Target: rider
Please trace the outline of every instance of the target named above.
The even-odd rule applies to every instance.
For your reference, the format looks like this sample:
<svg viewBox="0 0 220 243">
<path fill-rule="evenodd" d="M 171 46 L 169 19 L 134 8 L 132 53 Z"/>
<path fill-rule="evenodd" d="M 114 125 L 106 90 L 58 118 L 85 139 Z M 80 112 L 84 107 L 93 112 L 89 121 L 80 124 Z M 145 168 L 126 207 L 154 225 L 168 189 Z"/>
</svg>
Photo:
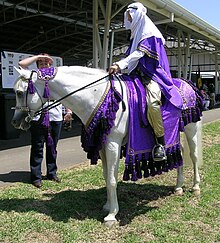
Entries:
<svg viewBox="0 0 220 243">
<path fill-rule="evenodd" d="M 152 127 L 156 138 L 156 145 L 153 150 L 153 161 L 161 161 L 166 160 L 166 153 L 164 148 L 165 144 L 164 133 L 164 129 L 161 111 L 161 91 L 166 98 L 178 108 L 182 108 L 182 102 L 180 98 L 177 105 L 172 99 L 175 95 L 180 96 L 174 88 L 166 53 L 164 46 L 165 40 L 158 29 L 146 14 L 147 10 L 140 2 L 136 2 L 131 4 L 130 4 L 124 14 L 124 22 L 125 28 L 131 30 L 131 38 L 130 45 L 126 53 L 127 57 L 113 64 L 109 69 L 109 73 L 113 73 L 127 68 L 129 76 L 138 75 L 146 90 L 146 96 L 148 108 L 147 116 Z"/>
<path fill-rule="evenodd" d="M 40 117 L 38 116 L 34 118 L 31 122 L 30 132 L 31 134 L 31 148 L 30 159 L 31 177 L 31 181 L 34 186 L 38 188 L 42 187 L 42 177 L 41 166 L 43 159 L 43 154 L 44 144 L 46 141 L 46 155 L 47 175 L 47 179 L 57 182 L 61 181 L 57 174 L 57 167 L 56 163 L 57 155 L 56 148 L 57 144 L 60 134 L 63 122 L 62 105 L 59 105 L 49 110 L 50 128 L 50 132 L 53 140 L 53 144 L 55 147 L 55 154 L 51 149 L 51 148 L 47 143 L 47 131 L 38 121 Z M 20 61 L 19 64 L 22 68 L 26 68 L 33 63 L 36 62 L 36 64 L 39 69 L 44 68 L 50 67 L 53 63 L 53 59 L 47 54 L 34 55 L 36 56 L 29 57 Z M 64 121 L 70 121 L 72 118 L 72 111 L 66 108 L 66 114 L 64 117 Z"/>
</svg>

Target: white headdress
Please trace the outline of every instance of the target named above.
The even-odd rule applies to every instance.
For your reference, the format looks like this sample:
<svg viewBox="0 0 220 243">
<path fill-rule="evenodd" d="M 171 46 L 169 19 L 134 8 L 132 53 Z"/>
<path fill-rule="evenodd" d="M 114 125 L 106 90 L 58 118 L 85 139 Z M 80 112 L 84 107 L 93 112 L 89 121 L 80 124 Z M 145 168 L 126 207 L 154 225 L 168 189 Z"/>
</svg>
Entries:
<svg viewBox="0 0 220 243">
<path fill-rule="evenodd" d="M 161 39 L 163 43 L 164 44 L 165 44 L 165 40 L 162 34 L 151 20 L 146 14 L 147 13 L 147 9 L 141 3 L 137 2 L 130 4 L 124 14 L 124 24 L 126 29 L 130 29 L 131 31 L 131 39 L 133 39 L 133 43 L 132 44 L 130 53 L 131 53 L 136 50 L 139 42 L 144 39 L 149 37 L 154 36 Z M 131 71 L 137 66 L 137 62 L 134 63 L 129 65 L 128 70 Z M 132 18 L 132 22 L 128 21 L 128 10 Z"/>
</svg>

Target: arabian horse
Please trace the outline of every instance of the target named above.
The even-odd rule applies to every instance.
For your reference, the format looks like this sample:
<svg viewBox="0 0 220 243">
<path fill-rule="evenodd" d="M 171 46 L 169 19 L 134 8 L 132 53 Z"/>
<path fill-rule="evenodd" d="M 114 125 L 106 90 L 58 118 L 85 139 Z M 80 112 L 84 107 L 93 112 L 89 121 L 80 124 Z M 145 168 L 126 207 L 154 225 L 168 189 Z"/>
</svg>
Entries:
<svg viewBox="0 0 220 243">
<path fill-rule="evenodd" d="M 46 109 L 42 108 L 48 100 L 55 100 L 60 103 L 69 108 L 81 119 L 83 126 L 81 138 L 82 142 L 82 146 L 94 165 L 100 157 L 103 165 L 103 175 L 105 180 L 107 192 L 107 200 L 103 207 L 109 213 L 104 219 L 105 224 L 112 225 L 117 221 L 116 216 L 119 210 L 117 195 L 118 167 L 123 154 L 126 158 L 125 169 L 123 180 L 131 180 L 135 181 L 140 178 L 164 173 L 175 168 L 177 169 L 177 181 L 175 189 L 175 193 L 179 195 L 183 193 L 182 187 L 184 182 L 182 156 L 180 138 L 179 133 L 184 131 L 186 140 L 188 142 L 189 154 L 194 166 L 194 178 L 192 190 L 195 194 L 200 194 L 200 178 L 198 169 L 202 161 L 201 131 L 202 127 L 201 116 L 198 93 L 195 87 L 185 80 L 180 79 L 176 79 L 177 87 L 184 100 L 184 106 L 182 110 L 174 109 L 172 105 L 164 105 L 163 115 L 166 126 L 166 146 L 167 160 L 158 164 L 153 161 L 151 152 L 153 147 L 154 138 L 149 123 L 147 122 L 145 113 L 147 104 L 144 103 L 144 93 L 141 97 L 141 89 L 137 90 L 134 86 L 134 82 L 128 76 L 125 82 L 126 75 L 121 78 L 113 77 L 103 70 L 78 66 L 61 66 L 63 67 L 45 69 L 33 71 L 15 68 L 20 74 L 14 86 L 14 90 L 16 94 L 16 104 L 15 111 L 12 123 L 15 128 L 26 130 L 30 127 L 30 121 L 37 113 L 45 114 L 50 107 Z M 137 99 L 142 99 L 145 109 L 138 104 Z M 141 131 L 136 137 L 131 135 L 140 129 Z M 136 100 L 133 103 L 129 101 L 133 96 Z M 136 148 L 139 142 L 140 148 Z"/>
</svg>

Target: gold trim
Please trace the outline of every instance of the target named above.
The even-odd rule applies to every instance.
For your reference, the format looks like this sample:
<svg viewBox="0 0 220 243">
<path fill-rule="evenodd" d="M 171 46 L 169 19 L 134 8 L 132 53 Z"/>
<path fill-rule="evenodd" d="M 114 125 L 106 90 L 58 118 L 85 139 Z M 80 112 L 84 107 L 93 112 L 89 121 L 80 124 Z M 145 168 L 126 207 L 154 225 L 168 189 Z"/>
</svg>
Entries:
<svg viewBox="0 0 220 243">
<path fill-rule="evenodd" d="M 152 53 L 152 55 L 159 56 L 158 52 L 156 51 L 154 51 L 145 45 L 143 44 L 139 44 L 138 49 L 139 47 L 145 49 L 146 50 L 150 53 Z"/>
<path fill-rule="evenodd" d="M 107 85 L 106 89 L 104 93 L 96 107 L 93 111 L 90 117 L 86 123 L 85 128 L 87 128 L 97 112 L 103 102 L 106 97 L 106 94 L 107 96 L 109 90 L 111 86 L 111 82 L 108 82 Z"/>
<path fill-rule="evenodd" d="M 137 49 L 143 52 L 148 56 L 151 58 L 156 59 L 154 60 L 159 60 L 159 59 L 158 55 L 154 56 L 153 54 L 150 54 L 150 52 L 144 48 L 143 49 L 140 45 Z"/>
</svg>

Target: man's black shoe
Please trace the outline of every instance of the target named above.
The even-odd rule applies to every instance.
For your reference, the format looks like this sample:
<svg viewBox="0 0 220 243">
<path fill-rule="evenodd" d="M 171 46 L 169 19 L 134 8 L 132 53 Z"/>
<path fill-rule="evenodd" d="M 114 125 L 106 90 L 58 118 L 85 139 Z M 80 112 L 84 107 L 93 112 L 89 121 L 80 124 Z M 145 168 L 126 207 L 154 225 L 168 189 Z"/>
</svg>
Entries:
<svg viewBox="0 0 220 243">
<path fill-rule="evenodd" d="M 152 155 L 153 159 L 155 162 L 162 161 L 166 160 L 167 159 L 166 154 L 164 147 L 160 144 L 156 144 L 158 145 L 155 145 L 152 151 Z"/>
<path fill-rule="evenodd" d="M 41 181 L 37 181 L 32 183 L 36 188 L 41 188 L 42 186 L 42 182 Z"/>
</svg>

